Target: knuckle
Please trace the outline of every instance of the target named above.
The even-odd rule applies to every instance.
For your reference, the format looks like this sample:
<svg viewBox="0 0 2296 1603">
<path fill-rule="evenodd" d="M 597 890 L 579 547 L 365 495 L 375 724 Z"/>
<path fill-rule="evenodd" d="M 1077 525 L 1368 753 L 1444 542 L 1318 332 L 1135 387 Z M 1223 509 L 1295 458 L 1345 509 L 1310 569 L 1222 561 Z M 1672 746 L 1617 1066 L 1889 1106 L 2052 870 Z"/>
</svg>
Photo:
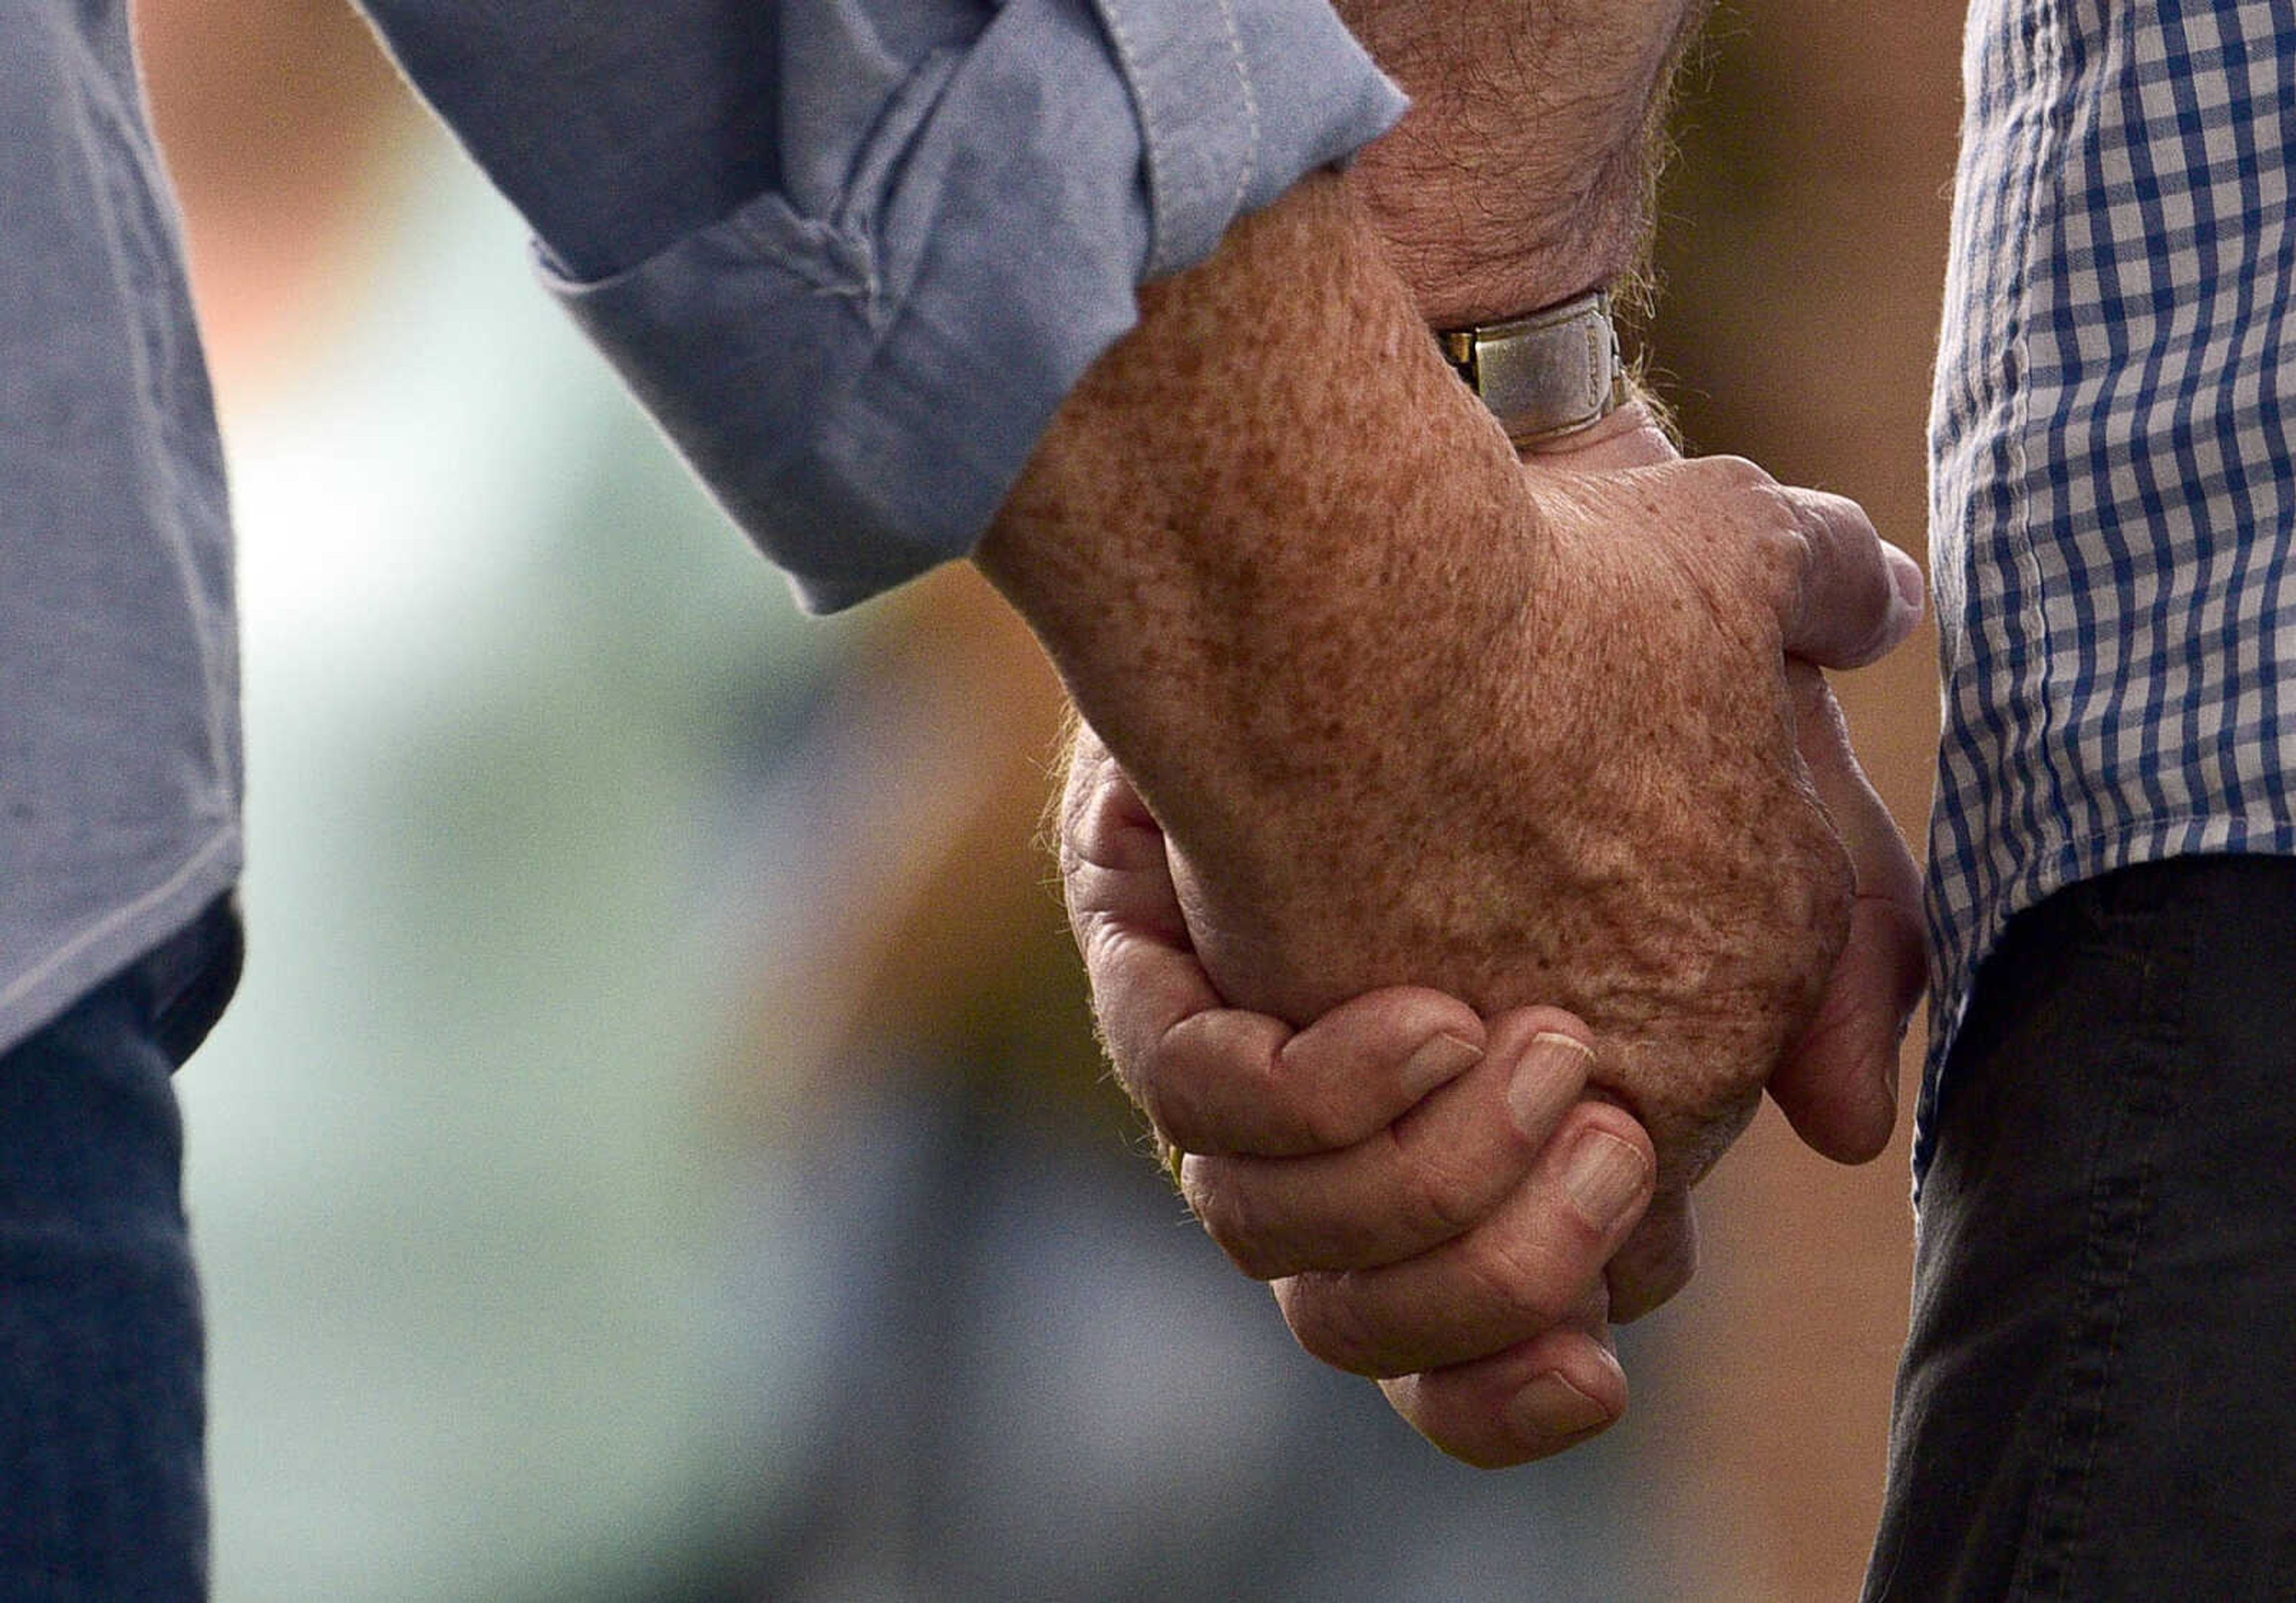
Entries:
<svg viewBox="0 0 2296 1603">
<path fill-rule="evenodd" d="M 1248 1035 L 1210 1026 L 1222 1022 L 1205 1013 L 1185 1018 L 1139 1047 L 1130 1066 L 1119 1063 L 1119 1073 L 1160 1135 L 1187 1152 L 1206 1154 L 1259 1149 L 1268 1119 L 1280 1117 L 1283 1109 L 1263 1056 Z"/>
<path fill-rule="evenodd" d="M 1415 1430 L 1443 1452 L 1475 1469 L 1494 1469 L 1525 1461 L 1526 1452 L 1500 1421 L 1497 1405 L 1488 1387 L 1456 1374 L 1419 1374 L 1381 1382 L 1390 1406 Z"/>
<path fill-rule="evenodd" d="M 1100 790 L 1095 766 L 1079 751 L 1072 748 L 1065 756 L 1058 809 L 1058 836 L 1064 863 L 1087 827 L 1093 802 Z"/>
<path fill-rule="evenodd" d="M 1253 1187 L 1234 1162 L 1216 1157 L 1197 1157 L 1188 1166 L 1186 1197 L 1192 1210 L 1206 1231 L 1241 1272 L 1254 1280 L 1273 1280 L 1298 1266 L 1291 1263 L 1284 1236 L 1268 1220 Z"/>
<path fill-rule="evenodd" d="M 1111 992 L 1102 987 L 1120 968 L 1127 932 L 1122 922 L 1104 903 L 1100 873 L 1095 869 L 1070 875 L 1063 883 L 1071 931 L 1088 977 L 1095 982 L 1095 1012 L 1104 1020 Z"/>
<path fill-rule="evenodd" d="M 1108 1068 L 1108 1075 L 1155 1135 L 1168 1138 L 1168 1133 L 1152 1105 L 1152 1086 L 1141 1072 L 1138 1056 L 1103 1018 L 1095 1018 L 1095 1033 Z"/>
<path fill-rule="evenodd" d="M 1699 480 L 1705 480 L 1715 489 L 1752 489 L 1776 482 L 1759 463 L 1733 453 L 1718 453 L 1711 457 L 1685 457 L 1667 466 L 1667 471 Z"/>
<path fill-rule="evenodd" d="M 1304 1099 L 1294 1113 L 1294 1119 L 1305 1149 L 1310 1153 L 1335 1150 L 1352 1143 L 1346 1131 L 1346 1121 L 1327 1099 L 1311 1096 Z"/>
<path fill-rule="evenodd" d="M 1349 1274 L 1313 1272 L 1295 1275 L 1276 1284 L 1279 1305 L 1297 1343 L 1310 1355 L 1332 1367 L 1352 1373 L 1375 1376 L 1382 1372 L 1376 1360 L 1376 1347 L 1359 1303 L 1362 1281 Z"/>
<path fill-rule="evenodd" d="M 1200 1119 L 1185 1081 L 1175 1084 L 1158 1072 L 1153 1052 L 1130 1062 L 1111 1043 L 1111 1060 L 1119 1081 L 1158 1135 L 1165 1141 L 1187 1152 L 1200 1145 Z"/>
<path fill-rule="evenodd" d="M 1512 1249 L 1485 1247 L 1460 1256 L 1454 1276 L 1454 1295 L 1447 1298 L 1458 1332 L 1483 1332 L 1483 1345 L 1500 1345 L 1527 1339 L 1562 1320 L 1563 1311 L 1556 1297 L 1546 1296 L 1535 1268 Z"/>
<path fill-rule="evenodd" d="M 1575 1303 L 1575 1287 L 1567 1284 L 1562 1266 L 1551 1250 L 1495 1229 L 1471 1241 L 1472 1250 L 1462 1254 L 1457 1269 L 1464 1282 L 1461 1306 L 1482 1308 L 1486 1318 L 1527 1335 L 1562 1321 Z M 1575 1235 L 1578 1229 L 1574 1222 L 1565 1226 Z"/>
<path fill-rule="evenodd" d="M 1772 514 L 1766 514 L 1754 524 L 1748 548 L 1755 563 L 1769 582 L 1789 596 L 1798 597 L 1808 581 L 1818 552 L 1808 533 L 1792 515 L 1791 508 L 1781 503 Z"/>
<path fill-rule="evenodd" d="M 1759 465 L 1740 455 L 1722 455 L 1689 459 L 1684 465 L 1711 482 L 1715 491 L 1735 499 L 1742 499 L 1767 508 L 1781 501 L 1776 479 Z"/>
<path fill-rule="evenodd" d="M 1308 1152 L 1330 1152 L 1354 1146 L 1370 1133 L 1363 1127 L 1366 1117 L 1357 1090 L 1342 1077 L 1326 1082 L 1292 1079 L 1281 1074 L 1271 1074 L 1259 1090 L 1270 1105 L 1287 1107 Z"/>
<path fill-rule="evenodd" d="M 1493 1166 L 1476 1161 L 1476 1155 L 1459 1144 L 1415 1144 L 1395 1138 L 1396 1157 L 1405 1176 L 1399 1215 L 1405 1231 L 1415 1241 L 1430 1247 L 1462 1235 L 1482 1219 L 1489 1202 L 1482 1178 Z"/>
<path fill-rule="evenodd" d="M 1112 767 L 1080 746 L 1069 753 L 1059 800 L 1057 836 L 1060 859 L 1065 871 L 1075 859 L 1089 860 L 1095 855 L 1095 844 L 1106 830 L 1113 798 Z"/>
</svg>

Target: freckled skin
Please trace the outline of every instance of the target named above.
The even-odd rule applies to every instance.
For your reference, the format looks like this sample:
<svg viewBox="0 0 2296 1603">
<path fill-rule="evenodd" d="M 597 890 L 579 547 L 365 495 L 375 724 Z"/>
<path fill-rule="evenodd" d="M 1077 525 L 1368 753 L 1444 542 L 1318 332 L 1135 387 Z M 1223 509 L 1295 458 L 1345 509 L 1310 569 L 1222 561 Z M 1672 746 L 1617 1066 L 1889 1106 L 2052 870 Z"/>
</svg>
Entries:
<svg viewBox="0 0 2296 1603">
<path fill-rule="evenodd" d="M 1792 611 L 1799 538 L 1792 510 L 1756 470 L 1720 461 L 1596 473 L 1518 462 L 1504 436 L 1440 364 L 1413 304 L 1342 184 L 1313 179 L 1283 205 L 1241 225 L 1212 265 L 1143 294 L 1144 323 L 1075 392 L 980 553 L 982 565 L 1038 627 L 1086 719 L 1123 764 L 1169 836 L 1189 923 L 1208 968 L 1231 1001 L 1303 1024 L 1341 1000 L 1388 983 L 1433 985 L 1487 1010 L 1535 1002 L 1569 1008 L 1596 1030 L 1600 1081 L 1644 1122 L 1660 1155 L 1660 1191 L 1685 1190 L 1742 1128 L 1781 1052 L 1808 1022 L 1847 927 L 1851 870 L 1797 758 L 1780 660 L 1780 617 Z"/>
<path fill-rule="evenodd" d="M 1726 461 L 1682 464 L 1639 407 L 1524 463 L 1435 356 L 1427 330 L 1497 320 L 1608 283 L 1629 295 L 1649 218 L 1664 82 L 1705 0 L 1334 0 L 1342 19 L 1412 96 L 1413 110 L 1338 178 L 1313 177 L 1231 233 L 1209 264 L 1142 295 L 1143 323 L 1070 399 L 979 557 L 1048 645 L 1086 716 L 1063 812 L 1063 868 L 1119 1077 L 1204 1154 L 1186 1165 L 1187 1196 L 1240 1263 L 1296 1264 L 1276 1297 L 1308 1350 L 1390 1380 L 1387 1396 L 1416 1429 L 1472 1464 L 1516 1463 L 1571 1446 L 1626 1407 L 1608 1328 L 1671 1296 L 1694 1262 L 1688 1188 L 1743 1125 L 1764 1080 L 1808 1144 L 1846 1162 L 1874 1155 L 1894 1121 L 1895 1043 L 1920 982 L 1916 873 L 1900 837 L 1857 768 L 1845 730 L 1814 662 L 1854 667 L 1900 639 L 1911 618 L 1861 512 Z M 1580 1137 L 1465 1144 L 1472 1186 L 1441 1172 L 1461 1144 L 1406 1141 L 1469 1107 L 1509 1071 L 1508 1048 L 1407 1111 L 1377 1045 L 1403 1045 L 1429 993 L 1372 993 L 1333 1011 L 1270 1060 L 1272 1021 L 1217 1008 L 1218 996 L 1298 1021 L 1390 980 L 1439 986 L 1478 1004 L 1560 1002 L 1595 1026 L 1593 1083 L 1640 1116 L 1660 1158 L 1657 1189 L 1623 1238 L 1602 1230 L 1563 1182 Z M 1640 1145 L 1616 1109 L 1577 1105 L 1567 1124 Z M 1464 1233 L 1430 1238 L 1412 1227 L 1412 1198 Z M 1510 1026 L 1580 1030 L 1567 1016 L 1515 1013 Z"/>
</svg>

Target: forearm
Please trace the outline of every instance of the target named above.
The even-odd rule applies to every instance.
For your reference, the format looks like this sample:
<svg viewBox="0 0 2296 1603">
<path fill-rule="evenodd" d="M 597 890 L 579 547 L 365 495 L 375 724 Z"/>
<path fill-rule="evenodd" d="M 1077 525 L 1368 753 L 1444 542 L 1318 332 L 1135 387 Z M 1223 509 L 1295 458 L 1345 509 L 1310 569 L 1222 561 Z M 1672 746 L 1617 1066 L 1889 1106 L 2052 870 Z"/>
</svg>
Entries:
<svg viewBox="0 0 2296 1603">
<path fill-rule="evenodd" d="M 1541 530 L 1505 438 L 1446 370 L 1361 206 L 1336 177 L 1318 176 L 1235 230 L 1210 264 L 1147 290 L 1139 328 L 1098 364 L 1065 406 L 979 554 L 980 564 L 1038 631 L 1083 710 L 1205 876 L 1250 905 L 1283 899 L 1259 880 L 1275 861 L 1265 848 L 1270 819 L 1307 831 L 1286 844 L 1283 859 L 1340 860 L 1351 843 L 1316 831 L 1348 817 L 1347 796 L 1383 783 L 1382 752 L 1443 740 L 1445 729 L 1491 704 L 1475 687 L 1502 657 L 1496 645 L 1519 628 L 1541 553 Z M 1366 920 L 1392 886 L 1365 886 Z"/>
<path fill-rule="evenodd" d="M 1706 10 L 1706 0 L 1464 0 L 1433 7 L 1419 0 L 1338 0 L 1339 12 L 1378 61 L 1413 95 L 1414 108 L 1398 127 L 1363 153 L 1349 174 L 1431 323 L 1446 327 L 1496 319 L 1561 300 L 1624 274 L 1636 264 L 1647 232 L 1667 84 L 1676 61 Z"/>
</svg>

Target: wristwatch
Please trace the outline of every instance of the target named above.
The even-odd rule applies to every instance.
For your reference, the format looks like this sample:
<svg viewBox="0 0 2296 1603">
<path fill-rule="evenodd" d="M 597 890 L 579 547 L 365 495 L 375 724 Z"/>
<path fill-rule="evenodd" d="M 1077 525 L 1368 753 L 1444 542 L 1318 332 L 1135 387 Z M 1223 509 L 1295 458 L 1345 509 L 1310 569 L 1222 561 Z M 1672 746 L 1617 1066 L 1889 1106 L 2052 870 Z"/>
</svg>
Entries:
<svg viewBox="0 0 2296 1603">
<path fill-rule="evenodd" d="M 1607 290 L 1595 290 L 1572 300 L 1502 323 L 1441 331 L 1437 336 L 1447 362 L 1496 416 L 1518 446 L 1563 437 L 1593 426 L 1625 403 L 1629 392 Z"/>
</svg>

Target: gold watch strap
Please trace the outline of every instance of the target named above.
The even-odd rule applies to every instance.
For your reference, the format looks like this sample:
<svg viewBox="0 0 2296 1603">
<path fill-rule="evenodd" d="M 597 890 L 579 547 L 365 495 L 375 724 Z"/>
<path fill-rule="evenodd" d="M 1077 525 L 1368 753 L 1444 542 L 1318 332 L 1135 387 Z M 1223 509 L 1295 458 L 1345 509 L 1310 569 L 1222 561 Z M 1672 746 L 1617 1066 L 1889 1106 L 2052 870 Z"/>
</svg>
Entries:
<svg viewBox="0 0 2296 1603">
<path fill-rule="evenodd" d="M 1447 359 L 1520 445 L 1565 436 L 1592 426 L 1624 404 L 1629 390 L 1607 290 L 1595 290 L 1572 300 L 1502 323 L 1441 332 L 1438 336 Z"/>
</svg>

